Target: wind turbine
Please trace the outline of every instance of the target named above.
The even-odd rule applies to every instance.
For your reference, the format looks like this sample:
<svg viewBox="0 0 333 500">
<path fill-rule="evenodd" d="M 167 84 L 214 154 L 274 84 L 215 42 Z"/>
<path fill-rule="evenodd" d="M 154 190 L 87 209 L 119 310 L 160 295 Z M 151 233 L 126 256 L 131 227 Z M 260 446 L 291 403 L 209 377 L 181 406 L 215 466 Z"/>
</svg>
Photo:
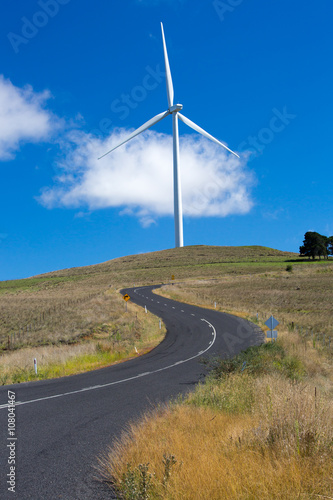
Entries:
<svg viewBox="0 0 333 500">
<path fill-rule="evenodd" d="M 107 155 L 133 138 L 151 127 L 171 114 L 173 121 L 173 169 L 174 191 L 174 209 L 175 231 L 175 247 L 183 247 L 183 221 L 181 191 L 181 184 L 179 166 L 179 143 L 178 118 L 188 126 L 224 148 L 239 158 L 239 156 L 225 145 L 180 113 L 183 107 L 181 104 L 174 104 L 174 92 L 165 38 L 163 24 L 161 23 L 162 38 L 163 42 L 164 54 L 166 73 L 166 84 L 169 109 L 157 115 L 138 128 L 123 141 L 103 155 L 98 160 Z"/>
</svg>

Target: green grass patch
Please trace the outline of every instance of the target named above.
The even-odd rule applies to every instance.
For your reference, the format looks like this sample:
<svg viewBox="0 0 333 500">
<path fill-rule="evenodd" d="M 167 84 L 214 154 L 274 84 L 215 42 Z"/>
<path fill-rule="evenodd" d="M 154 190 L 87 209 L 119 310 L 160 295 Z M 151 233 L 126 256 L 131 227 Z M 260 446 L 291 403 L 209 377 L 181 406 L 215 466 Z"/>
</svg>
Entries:
<svg viewBox="0 0 333 500">
<path fill-rule="evenodd" d="M 200 384 L 196 389 L 194 393 L 189 395 L 185 403 L 191 405 L 198 407 L 204 407 L 225 412 L 231 414 L 243 414 L 251 412 L 254 404 L 254 379 L 246 374 L 235 374 L 231 377 L 226 377 L 222 380 L 217 380 L 212 377 L 208 377 L 204 384 Z"/>
<path fill-rule="evenodd" d="M 4 294 L 22 292 L 22 291 L 27 292 L 32 291 L 34 292 L 43 290 L 63 284 L 69 282 L 73 282 L 80 281 L 86 277 L 83 275 L 71 275 L 62 277 L 54 276 L 40 277 L 30 278 L 19 280 L 0 281 L 0 294 Z"/>
<path fill-rule="evenodd" d="M 271 373 L 278 373 L 294 381 L 299 381 L 303 379 L 306 374 L 306 370 L 301 360 L 294 356 L 286 353 L 281 343 L 279 341 L 275 342 L 270 342 L 249 348 L 233 358 L 225 360 L 217 359 L 208 360 L 208 364 L 212 369 L 211 377 L 215 379 L 223 379 L 227 377 L 231 374 L 239 374 L 244 373 L 256 376 Z"/>
<path fill-rule="evenodd" d="M 286 353 L 279 341 L 251 347 L 231 359 L 223 360 L 215 358 L 204 362 L 212 369 L 205 382 L 197 387 L 193 394 L 189 395 L 186 404 L 207 407 L 233 414 L 243 414 L 252 412 L 255 401 L 255 379 L 261 376 L 277 374 L 293 382 L 299 382 L 306 376 L 306 369 L 299 358 Z"/>
<path fill-rule="evenodd" d="M 11 375 L 11 383 L 19 383 L 31 381 L 55 378 L 86 372 L 102 367 L 110 365 L 136 355 L 134 349 L 129 349 L 122 351 L 111 352 L 99 349 L 97 344 L 96 353 L 86 354 L 72 358 L 61 364 L 50 364 L 38 367 L 38 372 L 36 376 L 34 369 L 23 369 L 17 368 Z M 1 380 L 2 384 L 6 384 L 6 380 Z"/>
</svg>

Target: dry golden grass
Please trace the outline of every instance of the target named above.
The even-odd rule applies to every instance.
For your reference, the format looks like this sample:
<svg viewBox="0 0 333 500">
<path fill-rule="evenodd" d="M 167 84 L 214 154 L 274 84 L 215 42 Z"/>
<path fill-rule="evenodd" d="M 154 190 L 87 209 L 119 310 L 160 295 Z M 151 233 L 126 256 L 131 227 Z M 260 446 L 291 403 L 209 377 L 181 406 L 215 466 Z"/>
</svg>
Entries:
<svg viewBox="0 0 333 500">
<path fill-rule="evenodd" d="M 279 329 L 279 340 L 287 352 L 288 352 L 297 357 L 306 369 L 307 378 L 312 387 L 316 387 L 321 390 L 321 392 L 333 398 L 333 361 L 331 356 L 326 352 L 313 347 L 311 339 L 302 337 L 296 333 L 282 328 L 283 329 Z"/>
<path fill-rule="evenodd" d="M 76 342 L 68 344 L 64 343 L 59 343 L 42 346 L 38 345 L 25 347 L 20 349 L 4 351 L 0 357 L 0 384 L 6 384 L 46 378 L 51 378 L 79 373 L 102 367 L 147 352 L 161 342 L 165 334 L 165 327 L 159 328 L 159 319 L 150 313 L 146 314 L 143 310 L 134 304 L 128 303 L 128 312 L 125 312 L 123 300 L 120 296 L 114 296 L 113 308 L 109 311 L 109 322 L 97 325 L 90 331 L 89 335 L 81 338 Z M 33 361 L 35 357 L 37 359 L 38 367 L 38 376 L 35 375 Z"/>
<path fill-rule="evenodd" d="M 252 413 L 244 415 L 232 415 L 207 408 L 201 408 L 184 405 L 174 406 L 145 417 L 140 423 L 133 424 L 117 443 L 108 456 L 101 460 L 101 469 L 105 478 L 115 480 L 124 492 L 128 463 L 134 471 L 139 464 L 149 464 L 149 472 L 154 474 L 149 498 L 182 499 L 281 499 L 305 499 L 325 497 L 330 498 L 333 492 L 333 469 L 332 452 L 327 443 L 332 442 L 332 408 L 318 402 L 318 410 L 314 409 L 313 402 L 309 394 L 283 381 L 267 378 L 258 383 L 257 400 Z M 165 486 L 165 468 L 162 457 L 174 455 L 177 462 L 172 468 L 169 480 Z M 320 446 L 312 434 L 307 434 L 308 427 L 312 430 L 320 427 L 323 436 Z M 318 420 L 317 426 L 313 427 L 313 419 Z"/>
<path fill-rule="evenodd" d="M 271 313 L 282 323 L 287 325 L 293 322 L 306 330 L 312 330 L 316 333 L 331 335 L 333 349 L 333 322 L 332 307 L 333 285 L 333 262 L 309 263 L 305 262 L 293 267 L 293 272 L 286 272 L 284 268 L 273 271 L 254 274 L 247 274 L 232 276 L 227 276 L 208 282 L 192 281 L 182 284 L 164 287 L 161 293 L 184 301 L 211 307 L 216 301 L 218 310 L 234 313 L 243 313 L 253 316 L 259 313 L 261 319 L 267 319 Z"/>
<path fill-rule="evenodd" d="M 261 375 L 249 372 L 237 372 L 220 379 L 210 378 L 196 389 L 182 404 L 178 403 L 144 416 L 140 422 L 132 424 L 100 462 L 100 470 L 105 480 L 113 482 L 125 498 L 204 499 L 300 499 L 333 498 L 333 395 L 331 391 L 320 390 L 314 383 L 315 379 L 310 375 L 305 376 L 303 382 L 295 382 L 274 370 L 270 373 Z M 148 463 L 152 478 L 148 496 L 134 496 L 142 484 L 142 465 Z M 176 463 L 169 468 L 170 476 L 166 482 L 166 457 L 175 456 Z M 301 342 L 293 352 L 294 362 L 303 347 Z M 269 357 L 264 361 L 265 371 L 271 361 Z M 271 363 L 277 362 L 278 358 L 272 358 Z M 312 348 L 315 357 L 318 353 Z"/>
<path fill-rule="evenodd" d="M 169 281 L 173 274 L 177 279 L 200 278 L 214 278 L 226 276 L 241 276 L 250 272 L 253 276 L 283 269 L 290 259 L 302 262 L 295 254 L 262 247 L 216 247 L 194 246 L 120 258 L 102 264 L 86 267 L 62 270 L 23 280 L 0 282 L 0 347 L 4 348 L 8 347 L 8 338 L 17 347 L 28 345 L 37 345 L 45 343 L 68 342 L 88 333 L 96 324 L 110 322 L 110 312 L 114 306 L 114 300 L 107 292 L 121 287 Z M 298 268 L 305 265 L 297 263 Z"/>
<path fill-rule="evenodd" d="M 319 391 L 310 383 L 294 383 L 276 376 L 267 375 L 256 379 L 255 386 L 255 394 L 254 411 L 259 417 L 260 423 L 250 440 L 264 449 L 269 448 L 282 457 L 295 455 L 320 460 L 320 462 L 329 461 L 333 458 L 333 400 Z"/>
<path fill-rule="evenodd" d="M 91 328 L 100 323 L 106 323 L 113 317 L 118 315 L 121 308 L 120 301 L 115 298 L 116 294 L 110 294 L 108 290 L 95 290 L 89 286 L 76 286 L 76 283 L 66 283 L 59 286 L 54 286 L 13 293 L 4 294 L 0 296 L 0 309 L 1 315 L 0 330 L 1 334 L 0 339 L 5 347 L 7 343 L 7 336 L 11 334 L 11 341 L 15 332 L 15 346 L 34 345 L 46 343 L 67 342 L 90 332 Z"/>
</svg>

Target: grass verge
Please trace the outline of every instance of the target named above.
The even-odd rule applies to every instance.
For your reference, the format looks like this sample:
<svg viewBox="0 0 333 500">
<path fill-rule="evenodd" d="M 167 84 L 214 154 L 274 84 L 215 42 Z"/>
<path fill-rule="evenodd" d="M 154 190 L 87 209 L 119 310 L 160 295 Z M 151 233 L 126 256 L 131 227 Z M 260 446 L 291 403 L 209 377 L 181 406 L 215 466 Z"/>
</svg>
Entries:
<svg viewBox="0 0 333 500">
<path fill-rule="evenodd" d="M 11 351 L 4 352 L 0 357 L 0 381 L 1 385 L 66 376 L 89 371 L 123 361 L 147 352 L 156 346 L 163 340 L 166 331 L 164 325 L 159 329 L 159 318 L 149 313 L 147 314 L 134 304 L 128 304 L 128 312 L 124 313 L 124 308 L 119 309 L 109 322 L 96 325 L 90 333 L 76 342 L 68 344 L 62 343 L 52 345 L 28 347 Z M 37 376 L 34 369 L 34 357 L 37 361 Z"/>
<path fill-rule="evenodd" d="M 332 380 L 332 371 L 327 367 L 319 367 L 314 372 L 310 358 L 317 359 L 318 352 L 310 348 L 304 356 L 302 343 L 292 345 L 285 336 L 277 342 L 250 348 L 231 360 L 211 360 L 211 371 L 205 382 L 183 401 L 174 403 L 145 416 L 139 422 L 131 424 L 106 456 L 100 459 L 99 467 L 104 479 L 117 488 L 121 499 L 214 499 L 225 498 L 238 500 L 261 499 L 300 499 L 333 498 L 333 417 L 332 392 L 325 389 L 325 384 L 317 388 L 318 376 L 326 372 L 327 380 Z"/>
</svg>

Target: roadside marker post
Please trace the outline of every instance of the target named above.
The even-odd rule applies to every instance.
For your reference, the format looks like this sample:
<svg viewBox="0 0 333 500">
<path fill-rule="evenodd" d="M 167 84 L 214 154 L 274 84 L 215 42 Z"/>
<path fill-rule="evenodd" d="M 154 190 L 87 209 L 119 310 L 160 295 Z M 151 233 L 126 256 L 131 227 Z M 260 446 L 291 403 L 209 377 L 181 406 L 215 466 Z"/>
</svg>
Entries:
<svg viewBox="0 0 333 500">
<path fill-rule="evenodd" d="M 34 368 L 36 376 L 38 372 L 37 369 L 37 360 L 38 359 L 34 358 Z"/>
</svg>

